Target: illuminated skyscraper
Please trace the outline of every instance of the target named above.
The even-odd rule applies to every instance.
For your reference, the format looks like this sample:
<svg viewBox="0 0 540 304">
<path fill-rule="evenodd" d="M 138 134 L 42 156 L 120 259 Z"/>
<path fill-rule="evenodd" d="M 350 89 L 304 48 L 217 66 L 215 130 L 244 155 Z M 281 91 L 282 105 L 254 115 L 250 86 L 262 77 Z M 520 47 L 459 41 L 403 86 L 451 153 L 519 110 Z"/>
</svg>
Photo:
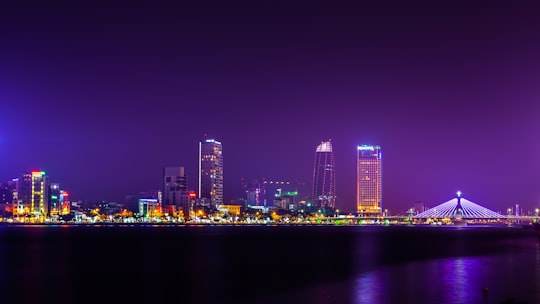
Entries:
<svg viewBox="0 0 540 304">
<path fill-rule="evenodd" d="M 31 213 L 38 215 L 44 216 L 48 215 L 49 211 L 48 205 L 49 193 L 49 180 L 45 172 L 41 171 L 32 171 L 32 192 L 31 209 Z"/>
<path fill-rule="evenodd" d="M 199 199 L 208 199 L 210 204 L 214 206 L 223 204 L 223 163 L 222 146 L 221 142 L 211 139 L 206 139 L 206 140 L 199 142 Z"/>
<path fill-rule="evenodd" d="M 49 190 L 49 215 L 53 216 L 56 215 L 65 215 L 70 213 L 70 209 L 69 194 L 65 191 L 60 189 L 60 184 L 56 183 L 50 183 Z"/>
<path fill-rule="evenodd" d="M 47 216 L 49 212 L 49 208 L 48 204 L 49 198 L 49 180 L 44 171 L 33 171 L 32 172 L 23 174 L 21 178 L 18 179 L 17 186 L 17 197 L 18 199 L 17 214 L 31 214 L 35 216 Z"/>
<path fill-rule="evenodd" d="M 331 140 L 324 142 L 317 146 L 314 165 L 312 195 L 314 203 L 317 207 L 324 207 L 334 208 L 335 206 L 336 193 L 335 182 L 335 170 L 334 157 Z"/>
<path fill-rule="evenodd" d="M 363 145 L 357 147 L 357 209 L 358 213 L 366 215 L 377 215 L 381 214 L 382 208 L 382 157 L 380 146 L 375 146 Z"/>
</svg>

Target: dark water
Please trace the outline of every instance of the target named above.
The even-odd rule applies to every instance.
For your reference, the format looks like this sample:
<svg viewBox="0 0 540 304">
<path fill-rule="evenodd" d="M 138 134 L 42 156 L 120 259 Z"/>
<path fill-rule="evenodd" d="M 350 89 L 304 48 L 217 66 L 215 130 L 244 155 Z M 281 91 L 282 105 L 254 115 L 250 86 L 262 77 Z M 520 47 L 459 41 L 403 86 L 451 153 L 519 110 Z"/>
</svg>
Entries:
<svg viewBox="0 0 540 304">
<path fill-rule="evenodd" d="M 481 303 L 540 303 L 540 246 L 533 230 L 505 227 L 405 227 L 263 226 L 177 226 L 173 227 L 41 226 L 0 226 L 0 303 Z"/>
</svg>

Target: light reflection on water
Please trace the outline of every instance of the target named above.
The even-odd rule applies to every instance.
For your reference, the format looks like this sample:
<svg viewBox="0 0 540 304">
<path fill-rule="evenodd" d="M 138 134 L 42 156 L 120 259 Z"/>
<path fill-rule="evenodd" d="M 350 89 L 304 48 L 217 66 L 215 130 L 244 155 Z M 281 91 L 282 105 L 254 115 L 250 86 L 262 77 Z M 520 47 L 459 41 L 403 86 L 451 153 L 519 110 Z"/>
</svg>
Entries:
<svg viewBox="0 0 540 304">
<path fill-rule="evenodd" d="M 540 246 L 536 246 L 534 259 L 529 253 L 516 255 L 508 254 L 492 256 L 481 256 L 448 258 L 425 261 L 418 261 L 382 268 L 362 274 L 355 279 L 355 303 L 487 303 L 503 303 L 508 300 L 514 303 L 540 303 Z"/>
<path fill-rule="evenodd" d="M 19 303 L 72 303 L 88 294 L 88 289 L 97 286 L 114 286 L 118 290 L 131 291 L 116 293 L 117 303 L 177 303 L 180 295 L 184 303 L 247 303 L 251 304 L 302 303 L 326 304 L 331 303 L 460 303 L 499 304 L 508 299 L 515 299 L 514 303 L 540 303 L 540 247 L 535 236 L 524 230 L 500 228 L 472 228 L 466 229 L 390 227 L 235 227 L 159 227 L 135 227 L 128 229 L 113 227 L 80 227 L 74 228 L 48 227 L 29 229 L 0 226 L 0 294 L 16 295 Z M 155 293 L 149 282 L 167 292 Z M 488 287 L 487 297 L 482 291 Z M 86 297 L 94 304 L 94 297 Z"/>
</svg>

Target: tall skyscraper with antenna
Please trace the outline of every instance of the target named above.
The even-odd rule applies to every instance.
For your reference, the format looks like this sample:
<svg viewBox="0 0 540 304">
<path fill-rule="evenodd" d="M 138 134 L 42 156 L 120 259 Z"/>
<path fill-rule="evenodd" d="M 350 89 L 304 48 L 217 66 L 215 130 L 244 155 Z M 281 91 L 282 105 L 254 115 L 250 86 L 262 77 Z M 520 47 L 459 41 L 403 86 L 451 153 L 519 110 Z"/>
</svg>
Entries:
<svg viewBox="0 0 540 304">
<path fill-rule="evenodd" d="M 333 149 L 331 141 L 329 140 L 318 145 L 316 149 L 313 173 L 313 179 L 312 196 L 315 206 L 323 208 L 335 208 L 336 195 L 335 174 L 335 167 Z"/>
</svg>

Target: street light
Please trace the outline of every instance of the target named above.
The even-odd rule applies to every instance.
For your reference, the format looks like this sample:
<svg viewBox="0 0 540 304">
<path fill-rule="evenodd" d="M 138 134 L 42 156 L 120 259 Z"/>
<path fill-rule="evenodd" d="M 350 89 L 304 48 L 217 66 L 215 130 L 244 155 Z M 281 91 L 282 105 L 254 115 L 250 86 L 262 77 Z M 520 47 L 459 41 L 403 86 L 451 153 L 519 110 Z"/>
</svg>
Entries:
<svg viewBox="0 0 540 304">
<path fill-rule="evenodd" d="M 535 211 L 535 215 L 538 216 L 539 212 L 539 208 L 536 208 Z"/>
</svg>

